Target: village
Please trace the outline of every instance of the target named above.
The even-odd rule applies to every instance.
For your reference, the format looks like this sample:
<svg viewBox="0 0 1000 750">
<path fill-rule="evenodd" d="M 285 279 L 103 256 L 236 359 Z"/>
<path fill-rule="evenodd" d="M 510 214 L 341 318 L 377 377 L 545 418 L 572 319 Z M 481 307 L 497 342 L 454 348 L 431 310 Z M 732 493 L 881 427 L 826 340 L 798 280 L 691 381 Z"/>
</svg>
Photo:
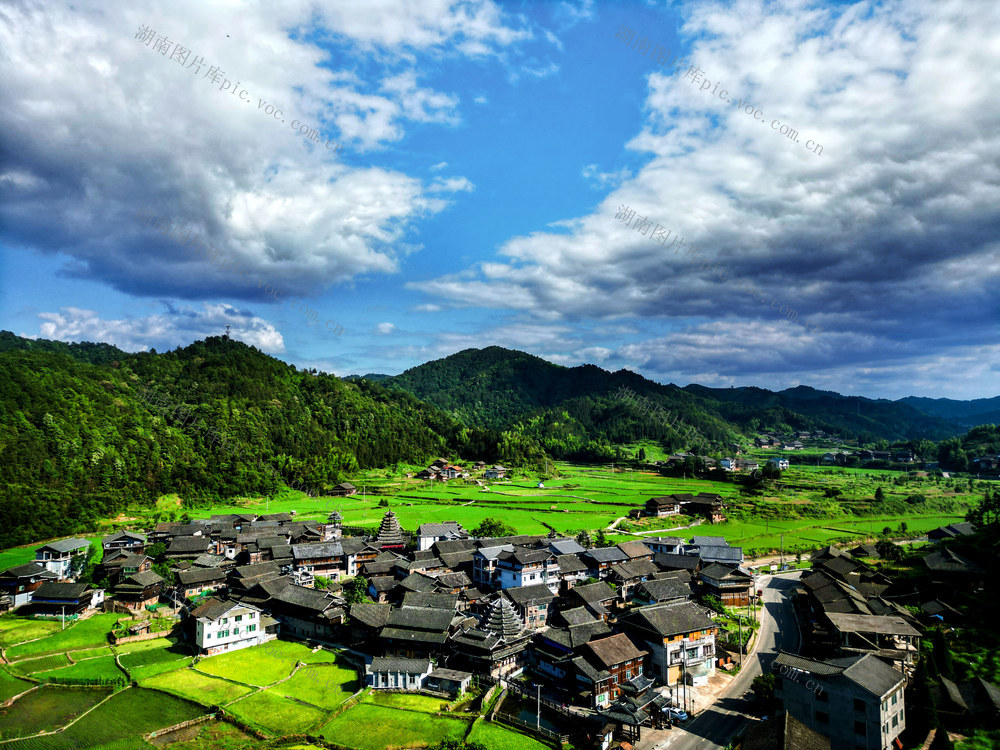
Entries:
<svg viewBox="0 0 1000 750">
<path fill-rule="evenodd" d="M 754 671 L 740 668 L 756 657 L 779 678 L 772 691 L 780 716 L 750 724 L 741 740 L 745 749 L 783 746 L 766 738 L 808 734 L 815 747 L 890 748 L 907 726 L 903 690 L 918 665 L 923 627 L 955 618 L 954 593 L 982 586 L 983 568 L 943 545 L 923 557 L 930 592 L 916 610 L 897 603 L 896 582 L 877 565 L 888 552 L 881 544 L 814 550 L 805 572 L 789 565 L 750 565 L 741 548 L 708 533 L 686 539 L 657 535 L 611 544 L 602 533 L 490 536 L 443 519 L 404 530 L 393 510 L 385 510 L 376 534 L 347 535 L 337 510 L 322 521 L 297 521 L 294 512 L 230 514 L 117 531 L 100 539 L 101 559 L 91 580 L 107 580 L 106 588 L 78 581 L 91 543 L 71 537 L 39 546 L 34 561 L 0 571 L 0 609 L 71 624 L 102 612 L 125 616 L 116 637 L 128 642 L 176 636 L 200 659 L 287 640 L 342 651 L 355 658 L 363 687 L 376 691 L 420 693 L 455 700 L 471 692 L 500 691 L 519 709 L 516 715 L 491 710 L 497 720 L 543 742 L 595 748 L 652 747 L 710 715 L 713 703 L 734 696 L 763 707 Z M 725 520 L 725 501 L 715 493 L 652 496 L 630 516 L 697 516 L 706 527 Z M 954 711 L 994 716 L 1000 708 L 1000 687 L 976 681 L 953 685 Z M 961 522 L 931 532 L 928 539 L 938 543 L 971 535 L 973 525 Z M 426 479 L 462 477 L 462 468 L 439 459 L 422 473 Z M 502 479 L 506 469 L 478 464 L 473 471 Z M 345 482 L 336 491 L 349 496 L 357 489 Z M 841 712 L 853 718 L 847 722 L 832 720 Z"/>
</svg>

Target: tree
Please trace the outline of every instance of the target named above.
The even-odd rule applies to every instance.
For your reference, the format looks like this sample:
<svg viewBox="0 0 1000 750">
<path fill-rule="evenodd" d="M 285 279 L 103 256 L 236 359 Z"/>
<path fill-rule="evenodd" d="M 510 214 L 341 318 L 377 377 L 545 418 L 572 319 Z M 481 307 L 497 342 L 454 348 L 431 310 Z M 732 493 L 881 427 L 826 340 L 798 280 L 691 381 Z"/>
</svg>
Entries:
<svg viewBox="0 0 1000 750">
<path fill-rule="evenodd" d="M 640 447 L 638 451 L 637 456 L 638 461 L 645 461 L 646 459 L 646 453 L 644 449 L 645 448 Z"/>
<path fill-rule="evenodd" d="M 378 507 L 383 508 L 388 508 L 390 504 L 389 503 L 387 499 L 383 499 L 378 503 Z"/>
<path fill-rule="evenodd" d="M 580 545 L 585 548 L 590 548 L 592 543 L 589 533 L 585 529 L 576 535 L 575 540 Z"/>
<path fill-rule="evenodd" d="M 608 540 L 605 533 L 603 529 L 598 529 L 595 535 L 594 540 L 594 547 L 607 547 L 612 546 L 612 542 Z"/>
<path fill-rule="evenodd" d="M 891 527 L 887 526 L 883 528 L 882 532 L 881 532 L 883 536 L 887 537 L 891 535 L 892 531 Z"/>
<path fill-rule="evenodd" d="M 157 542 L 149 547 L 146 551 L 145 554 L 154 560 L 158 560 L 162 558 L 166 551 L 166 545 L 161 542 Z"/>
<path fill-rule="evenodd" d="M 771 715 L 774 703 L 775 687 L 775 675 L 771 672 L 759 675 L 753 679 L 751 686 L 754 692 L 755 700 L 761 711 Z"/>
<path fill-rule="evenodd" d="M 897 545 L 888 540 L 880 540 L 875 545 L 877 554 L 881 559 L 889 561 L 899 561 L 902 557 L 902 552 Z"/>
<path fill-rule="evenodd" d="M 875 492 L 874 497 L 875 500 L 880 502 L 884 500 L 885 494 L 882 488 L 878 487 Z"/>
<path fill-rule="evenodd" d="M 493 538 L 498 537 L 513 536 L 517 534 L 516 529 L 499 519 L 491 517 L 486 517 L 472 532 L 473 537 L 486 538 Z"/>
<path fill-rule="evenodd" d="M 368 594 L 368 581 L 362 576 L 358 575 L 345 586 L 343 594 L 345 600 L 348 604 L 363 603 L 370 601 Z"/>
<path fill-rule="evenodd" d="M 906 533 L 908 529 L 908 525 L 905 521 L 901 521 L 899 525 L 898 530 L 900 534 L 904 534 Z"/>
</svg>

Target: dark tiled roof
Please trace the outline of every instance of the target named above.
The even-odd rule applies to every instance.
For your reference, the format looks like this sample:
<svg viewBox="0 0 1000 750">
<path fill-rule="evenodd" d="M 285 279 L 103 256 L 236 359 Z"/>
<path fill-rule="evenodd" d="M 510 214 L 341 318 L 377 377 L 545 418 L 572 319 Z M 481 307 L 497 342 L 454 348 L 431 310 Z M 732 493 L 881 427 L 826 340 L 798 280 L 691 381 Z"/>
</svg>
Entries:
<svg viewBox="0 0 1000 750">
<path fill-rule="evenodd" d="M 80 549 L 85 549 L 89 547 L 89 542 L 85 540 L 77 538 L 68 538 L 66 539 L 58 540 L 44 545 L 38 548 L 39 550 L 46 549 L 51 549 L 62 553 L 69 552 Z"/>
<path fill-rule="evenodd" d="M 617 544 L 617 548 L 625 554 L 629 559 L 641 557 L 652 557 L 653 551 L 640 541 L 634 540 Z"/>
<path fill-rule="evenodd" d="M 619 549 L 615 547 L 609 547 L 607 548 L 597 548 L 589 550 L 584 554 L 599 563 L 609 563 L 622 562 L 628 559 L 627 555 Z"/>
<path fill-rule="evenodd" d="M 381 628 L 386 624 L 391 609 L 390 605 L 386 604 L 357 603 L 350 606 L 349 614 L 352 619 L 372 628 Z"/>
<path fill-rule="evenodd" d="M 707 617 L 702 609 L 692 602 L 682 602 L 674 604 L 658 604 L 638 609 L 623 619 L 646 629 L 650 629 L 664 636 L 680 634 L 716 628 L 715 623 Z"/>
<path fill-rule="evenodd" d="M 372 673 L 398 672 L 412 674 L 423 674 L 428 672 L 432 666 L 429 660 L 425 659 L 416 659 L 397 657 L 374 657 L 368 671 Z"/>
<path fill-rule="evenodd" d="M 18 578 L 25 577 L 36 577 L 40 576 L 47 577 L 53 577 L 56 575 L 34 562 L 30 562 L 25 564 L 11 567 L 3 571 L 0 575 L 7 577 L 14 577 Z"/>
<path fill-rule="evenodd" d="M 89 585 L 85 583 L 70 583 L 44 582 L 32 593 L 32 601 L 43 599 L 62 600 L 77 600 L 85 596 L 88 590 Z"/>
<path fill-rule="evenodd" d="M 905 680 L 905 676 L 872 654 L 867 654 L 862 656 L 852 665 L 843 671 L 843 675 L 861 687 L 880 698 Z"/>
<path fill-rule="evenodd" d="M 592 584 L 578 585 L 571 589 L 571 593 L 585 602 L 592 603 L 601 602 L 617 598 L 618 595 L 615 589 L 603 582 L 598 582 Z"/>
<path fill-rule="evenodd" d="M 458 594 L 433 592 L 421 592 L 409 591 L 404 594 L 402 603 L 404 607 L 410 606 L 417 607 L 425 607 L 446 610 L 450 612 L 454 612 L 458 598 Z"/>
<path fill-rule="evenodd" d="M 523 631 L 523 624 L 520 618 L 514 610 L 510 601 L 504 597 L 500 597 L 491 604 L 489 610 L 483 620 L 482 629 L 487 632 L 503 637 L 515 637 Z"/>
<path fill-rule="evenodd" d="M 177 575 L 179 582 L 186 586 L 208 583 L 219 582 L 223 582 L 226 578 L 226 572 L 217 568 L 193 568 L 185 571 L 180 571 Z"/>
<path fill-rule="evenodd" d="M 935 572 L 973 573 L 982 571 L 981 567 L 971 560 L 945 547 L 924 557 L 923 561 L 927 568 Z"/>
<path fill-rule="evenodd" d="M 424 607 L 404 606 L 391 610 L 387 620 L 387 625 L 391 627 L 442 632 L 447 631 L 454 616 L 454 610 L 448 610 L 432 607 Z"/>
<path fill-rule="evenodd" d="M 697 569 L 700 564 L 700 559 L 695 556 L 658 553 L 654 557 L 654 563 L 663 569 L 672 570 L 688 570 L 693 571 Z"/>
<path fill-rule="evenodd" d="M 674 579 L 650 580 L 639 584 L 639 588 L 645 592 L 653 601 L 658 602 L 666 601 L 674 599 L 688 599 L 691 595 L 691 589 L 688 584 Z"/>
<path fill-rule="evenodd" d="M 561 572 L 564 574 L 583 572 L 587 571 L 587 565 L 575 554 L 562 554 L 557 556 L 556 560 Z"/>
<path fill-rule="evenodd" d="M 504 593 L 516 604 L 523 607 L 531 604 L 546 603 L 552 601 L 556 598 L 551 592 L 547 586 L 543 584 L 531 585 L 533 586 L 516 587 L 505 589 Z"/>
<path fill-rule="evenodd" d="M 620 633 L 609 637 L 598 640 L 590 641 L 583 649 L 585 654 L 589 653 L 591 660 L 604 667 L 609 668 L 626 661 L 641 658 L 649 652 L 637 648 L 627 635 Z"/>
</svg>

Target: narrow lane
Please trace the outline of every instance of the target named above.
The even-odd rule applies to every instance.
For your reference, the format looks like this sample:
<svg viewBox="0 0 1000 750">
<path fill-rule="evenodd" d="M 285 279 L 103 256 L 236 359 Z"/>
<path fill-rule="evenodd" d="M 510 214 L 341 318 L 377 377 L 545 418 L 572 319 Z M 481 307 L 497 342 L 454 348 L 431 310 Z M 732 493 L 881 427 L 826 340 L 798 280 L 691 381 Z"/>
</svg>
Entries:
<svg viewBox="0 0 1000 750">
<path fill-rule="evenodd" d="M 751 699 L 742 697 L 751 689 L 752 680 L 766 669 L 770 669 L 778 648 L 784 651 L 797 652 L 800 645 L 800 636 L 790 597 L 801 573 L 779 576 L 769 576 L 759 579 L 758 587 L 762 589 L 764 605 L 761 617 L 761 631 L 755 652 L 745 657 L 745 664 L 726 692 L 721 694 L 714 704 L 704 710 L 684 727 L 675 727 L 669 738 L 656 746 L 656 750 L 707 750 L 726 747 L 733 736 L 739 733 L 750 719 Z"/>
</svg>

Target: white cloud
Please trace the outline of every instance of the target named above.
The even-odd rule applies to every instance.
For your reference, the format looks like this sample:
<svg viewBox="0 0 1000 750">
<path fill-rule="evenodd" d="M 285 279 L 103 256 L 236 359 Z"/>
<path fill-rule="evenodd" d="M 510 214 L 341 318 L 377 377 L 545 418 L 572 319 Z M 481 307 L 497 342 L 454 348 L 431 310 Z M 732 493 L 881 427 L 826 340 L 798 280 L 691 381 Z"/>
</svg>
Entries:
<svg viewBox="0 0 1000 750">
<path fill-rule="evenodd" d="M 442 161 L 430 167 L 430 171 L 438 171 L 447 167 L 449 163 Z"/>
<path fill-rule="evenodd" d="M 391 334 L 397 330 L 397 328 L 393 323 L 383 322 L 385 323 L 380 323 L 375 326 L 375 330 L 377 334 L 382 335 L 387 335 Z"/>
<path fill-rule="evenodd" d="M 37 316 L 44 321 L 39 327 L 41 338 L 65 341 L 105 341 L 126 351 L 146 351 L 152 348 L 168 349 L 210 336 L 223 335 L 227 324 L 231 325 L 230 336 L 272 354 L 284 353 L 284 341 L 281 333 L 265 320 L 224 304 L 203 304 L 200 309 L 169 306 L 164 314 L 112 320 L 103 319 L 94 311 L 65 306 L 58 312 L 42 312 Z M 27 334 L 20 334 L 28 338 L 37 338 Z"/>
</svg>

